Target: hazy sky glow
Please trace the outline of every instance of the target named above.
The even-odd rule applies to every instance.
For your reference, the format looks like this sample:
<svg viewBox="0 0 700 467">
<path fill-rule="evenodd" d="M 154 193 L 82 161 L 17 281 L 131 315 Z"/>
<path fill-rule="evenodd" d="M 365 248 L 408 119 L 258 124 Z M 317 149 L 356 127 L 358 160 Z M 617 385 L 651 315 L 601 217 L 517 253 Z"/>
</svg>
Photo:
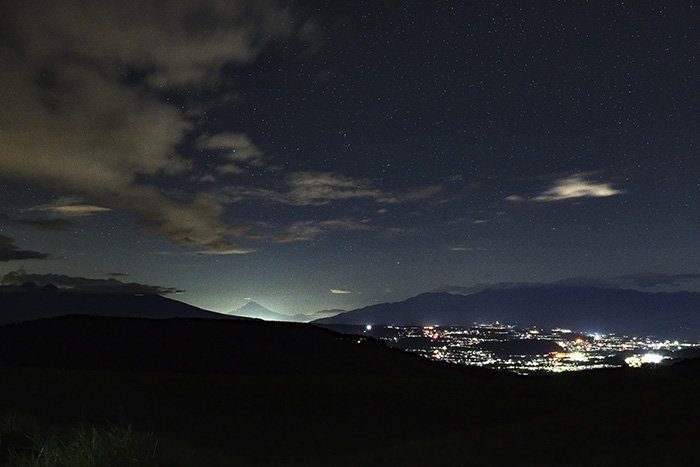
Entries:
<svg viewBox="0 0 700 467">
<path fill-rule="evenodd" d="M 694 1 L 632 3 L 604 0 L 587 2 L 319 1 L 4 1 L 0 7 L 0 241 L 0 275 L 15 271 L 147 284 L 163 291 L 185 290 L 176 298 L 210 309 L 228 312 L 251 298 L 276 311 L 293 313 L 398 300 L 427 290 L 467 288 L 486 283 L 556 281 L 573 277 L 607 281 L 654 290 L 700 290 L 700 112 L 699 11 Z"/>
</svg>

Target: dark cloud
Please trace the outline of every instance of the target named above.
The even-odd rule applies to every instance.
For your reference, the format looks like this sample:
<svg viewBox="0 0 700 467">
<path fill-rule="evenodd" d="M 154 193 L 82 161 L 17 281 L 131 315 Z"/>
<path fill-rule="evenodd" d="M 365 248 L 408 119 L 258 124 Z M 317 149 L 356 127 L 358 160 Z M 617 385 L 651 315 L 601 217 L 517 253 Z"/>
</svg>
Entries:
<svg viewBox="0 0 700 467">
<path fill-rule="evenodd" d="M 16 218 L 12 217 L 6 213 L 0 211 L 0 221 L 17 225 L 22 225 L 32 227 L 41 230 L 64 231 L 72 229 L 76 227 L 76 224 L 70 220 L 62 218 Z"/>
<path fill-rule="evenodd" d="M 14 240 L 1 234 L 0 236 L 0 262 L 3 262 L 15 260 L 44 259 L 48 258 L 48 254 L 30 250 L 22 250 L 16 245 Z"/>
<path fill-rule="evenodd" d="M 695 282 L 700 281 L 700 273 L 669 274 L 659 273 L 640 273 L 638 274 L 626 275 L 617 277 L 616 279 L 622 281 L 627 281 L 636 286 L 642 288 L 649 288 L 659 286 L 669 286 L 678 287 Z"/>
<path fill-rule="evenodd" d="M 40 230 L 61 231 L 67 231 L 75 228 L 77 224 L 67 219 L 14 219 L 13 223 L 32 227 Z"/>
<path fill-rule="evenodd" d="M 45 253 L 41 253 L 37 251 L 29 250 L 20 250 L 12 239 L 3 235 L 0 235 L 0 261 L 9 261 L 25 259 L 45 259 L 50 256 Z"/>
<path fill-rule="evenodd" d="M 52 284 L 60 289 L 68 290 L 72 292 L 87 293 L 114 294 L 134 294 L 161 295 L 177 293 L 183 291 L 173 288 L 149 285 L 137 283 L 125 283 L 112 278 L 108 279 L 95 279 L 80 277 L 75 277 L 57 274 L 32 274 L 20 269 L 6 274 L 2 279 L 1 283 L 5 286 L 19 286 L 26 283 L 33 283 L 39 286 L 44 286 L 48 284 Z"/>
<path fill-rule="evenodd" d="M 584 287 L 619 288 L 651 288 L 660 286 L 679 287 L 696 282 L 700 282 L 700 273 L 669 274 L 661 273 L 639 273 L 605 278 L 571 277 L 548 283 L 534 282 L 512 282 L 490 283 L 480 283 L 469 286 L 458 286 L 446 284 L 434 288 L 432 292 L 445 292 L 466 295 L 490 289 L 506 289 L 541 286 Z"/>
<path fill-rule="evenodd" d="M 528 287 L 539 286 L 545 284 L 530 282 L 504 282 L 500 283 L 479 283 L 469 286 L 464 286 L 445 284 L 440 285 L 432 289 L 431 292 L 443 292 L 457 294 L 468 295 L 486 290 L 495 289 L 495 290 Z"/>
<path fill-rule="evenodd" d="M 563 286 L 593 287 L 623 287 L 626 286 L 613 278 L 601 278 L 579 277 L 571 277 L 558 280 L 552 284 Z"/>
</svg>

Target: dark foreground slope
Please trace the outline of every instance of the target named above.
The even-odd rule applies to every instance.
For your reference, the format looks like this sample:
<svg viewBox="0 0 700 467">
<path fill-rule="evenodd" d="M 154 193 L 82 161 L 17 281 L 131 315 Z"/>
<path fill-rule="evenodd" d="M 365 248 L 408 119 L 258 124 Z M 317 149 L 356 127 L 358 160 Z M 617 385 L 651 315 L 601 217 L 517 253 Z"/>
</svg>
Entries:
<svg viewBox="0 0 700 467">
<path fill-rule="evenodd" d="M 0 288 L 0 325 L 4 324 L 70 315 L 83 315 L 121 317 L 134 317 L 158 319 L 177 318 L 200 318 L 231 319 L 228 315 L 207 311 L 181 302 L 156 295 L 96 294 L 64 292 L 50 289 L 27 291 L 5 291 Z"/>
<path fill-rule="evenodd" d="M 0 326 L 0 416 L 13 412 L 34 419 L 48 430 L 81 424 L 127 423 L 140 432 L 153 432 L 158 439 L 159 466 L 335 465 L 693 465 L 699 454 L 697 446 L 700 378 L 697 365 L 687 364 L 683 371 L 609 371 L 541 378 L 526 378 L 434 364 L 414 356 L 383 348 L 380 344 L 300 324 L 201 320 L 154 320 L 70 317 Z"/>
<path fill-rule="evenodd" d="M 483 376 L 494 376 L 490 371 L 453 365 L 435 365 L 419 357 L 383 346 L 380 342 L 362 337 L 343 335 L 317 327 L 296 323 L 273 323 L 256 320 L 173 319 L 163 320 L 115 318 L 88 316 L 68 316 L 0 326 L 0 366 L 60 368 L 120 371 L 160 371 L 217 374 L 333 374 L 361 374 L 450 376 L 466 372 Z"/>
<path fill-rule="evenodd" d="M 399 302 L 373 305 L 315 321 L 318 324 L 348 324 L 441 325 L 468 325 L 498 321 L 525 326 L 565 327 L 584 332 L 598 332 L 634 335 L 657 335 L 670 338 L 700 341 L 700 293 L 683 292 L 669 293 L 651 293 L 632 290 L 590 287 L 547 286 L 531 286 L 508 289 L 498 289 L 486 290 L 468 295 L 458 295 L 446 293 L 427 293 Z"/>
</svg>

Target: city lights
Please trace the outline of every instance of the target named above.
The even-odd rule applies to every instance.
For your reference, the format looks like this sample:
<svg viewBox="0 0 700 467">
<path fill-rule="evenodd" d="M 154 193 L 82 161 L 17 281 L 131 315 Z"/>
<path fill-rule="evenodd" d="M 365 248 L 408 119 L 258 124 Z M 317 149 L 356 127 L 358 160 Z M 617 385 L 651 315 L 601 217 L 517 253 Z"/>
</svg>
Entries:
<svg viewBox="0 0 700 467">
<path fill-rule="evenodd" d="M 497 322 L 492 324 L 481 324 L 470 327 L 450 326 L 443 327 L 431 326 L 367 326 L 364 331 L 368 335 L 374 335 L 389 346 L 412 352 L 430 359 L 526 374 L 573 371 L 626 366 L 635 368 L 658 364 L 671 359 L 674 352 L 700 344 L 656 340 L 649 337 L 627 336 L 599 333 L 587 334 L 559 328 L 549 330 L 531 327 L 523 329 Z"/>
</svg>

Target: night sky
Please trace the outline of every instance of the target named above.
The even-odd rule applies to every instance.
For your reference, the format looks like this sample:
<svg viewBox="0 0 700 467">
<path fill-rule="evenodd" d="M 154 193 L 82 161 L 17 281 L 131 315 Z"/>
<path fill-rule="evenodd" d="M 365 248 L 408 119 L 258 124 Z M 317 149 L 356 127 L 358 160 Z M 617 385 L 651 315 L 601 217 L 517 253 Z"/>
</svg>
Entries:
<svg viewBox="0 0 700 467">
<path fill-rule="evenodd" d="M 67 285 L 85 278 L 146 284 L 164 291 L 185 290 L 172 297 L 209 309 L 229 312 L 251 298 L 274 310 L 290 314 L 400 300 L 429 290 L 465 290 L 481 284 L 509 282 L 604 282 L 650 290 L 700 290 L 700 7 L 696 1 L 351 1 L 45 1 L 1 1 L 0 5 L 0 271 L 5 283 L 47 279 Z"/>
</svg>

